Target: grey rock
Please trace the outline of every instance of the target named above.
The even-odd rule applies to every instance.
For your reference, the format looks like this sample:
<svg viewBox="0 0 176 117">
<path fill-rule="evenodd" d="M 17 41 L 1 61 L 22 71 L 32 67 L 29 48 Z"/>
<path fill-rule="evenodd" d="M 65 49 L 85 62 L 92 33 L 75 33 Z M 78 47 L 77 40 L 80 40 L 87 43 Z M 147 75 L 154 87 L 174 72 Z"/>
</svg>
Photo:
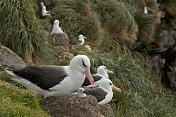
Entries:
<svg viewBox="0 0 176 117">
<path fill-rule="evenodd" d="M 13 65 L 16 67 L 22 67 L 26 66 L 25 62 L 16 54 L 11 50 L 8 48 L 4 46 L 1 46 L 0 51 L 0 64 L 3 65 L 10 67 Z"/>
<path fill-rule="evenodd" d="M 172 67 L 170 72 L 167 72 L 167 77 L 169 78 L 170 82 L 170 87 L 174 89 L 176 89 L 176 67 Z"/>
</svg>

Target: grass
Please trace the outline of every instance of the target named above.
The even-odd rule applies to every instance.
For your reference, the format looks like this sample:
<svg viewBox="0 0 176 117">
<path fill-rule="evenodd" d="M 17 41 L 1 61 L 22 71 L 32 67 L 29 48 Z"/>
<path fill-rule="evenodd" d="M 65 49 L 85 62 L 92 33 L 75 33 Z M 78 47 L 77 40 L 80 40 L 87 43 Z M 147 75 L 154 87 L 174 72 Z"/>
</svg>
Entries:
<svg viewBox="0 0 176 117">
<path fill-rule="evenodd" d="M 118 93 L 114 92 L 113 100 L 111 101 L 111 105 L 113 109 L 116 116 L 125 117 L 173 117 L 175 116 L 176 108 L 175 109 L 176 101 L 171 93 L 161 86 L 160 78 L 155 76 L 148 62 L 147 63 L 147 58 L 145 58 L 141 55 L 138 53 L 132 53 L 126 48 L 119 45 L 118 45 L 116 49 L 111 52 L 111 54 L 106 53 L 102 55 L 99 54 L 91 59 L 92 63 L 91 62 L 92 68 L 92 72 L 95 72 L 97 67 L 101 65 L 105 65 L 108 69 L 112 70 L 116 73 L 115 74 L 110 76 L 110 77 L 113 81 L 114 84 L 122 89 L 122 93 Z"/>
<path fill-rule="evenodd" d="M 0 5 L 0 21 L 1 19 L 0 26 L 1 24 L 0 32 L 1 36 L 0 38 L 0 42 L 4 45 L 10 48 L 19 55 L 23 58 L 29 63 L 48 62 L 50 61 L 52 63 L 54 57 L 52 54 L 52 50 L 48 42 L 47 41 L 45 36 L 42 31 L 43 30 L 36 16 L 35 15 L 35 11 L 37 8 L 37 6 L 35 2 L 31 0 L 3 0 L 1 4 Z"/>
<path fill-rule="evenodd" d="M 107 66 L 107 68 L 112 70 L 116 73 L 110 76 L 116 86 L 122 89 L 121 93 L 114 92 L 113 100 L 110 103 L 117 117 L 175 117 L 176 113 L 176 101 L 171 92 L 162 87 L 160 77 L 156 76 L 153 72 L 146 56 L 144 56 L 136 52 L 131 52 L 125 45 L 130 46 L 137 40 L 142 42 L 141 46 L 145 46 L 153 41 L 157 41 L 154 37 L 154 33 L 156 26 L 160 23 L 161 13 L 156 0 L 57 0 L 54 5 L 53 9 L 49 9 L 55 14 L 51 19 L 38 19 L 35 15 L 38 8 L 34 0 L 13 0 L 13 2 L 9 0 L 3 0 L 0 9 L 0 21 L 1 27 L 0 32 L 2 45 L 6 45 L 16 51 L 20 56 L 27 57 L 31 57 L 32 61 L 36 58 L 40 58 L 46 53 L 52 51 L 52 47 L 47 47 L 49 46 L 45 36 L 41 33 L 40 29 L 49 31 L 55 19 L 60 20 L 60 26 L 68 35 L 72 42 L 77 39 L 79 34 L 82 34 L 88 37 L 88 41 L 85 43 L 89 43 L 93 49 L 94 53 L 91 53 L 86 50 L 84 46 L 80 46 L 70 51 L 73 55 L 86 54 L 91 60 L 91 72 L 95 73 L 98 66 L 103 65 Z M 0 84 L 1 95 L 0 104 L 4 106 L 0 106 L 0 114 L 3 116 L 49 116 L 44 113 L 40 104 L 41 100 L 39 97 L 36 97 L 33 91 L 26 89 L 12 81 L 6 73 L 0 72 Z M 149 14 L 143 14 L 143 10 L 144 6 L 147 6 Z M 66 60 L 60 61 L 59 65 L 66 65 L 68 64 Z M 168 6 L 169 15 L 168 20 L 173 14 Z M 164 0 L 158 0 L 162 3 L 168 2 Z M 48 5 L 53 3 L 50 1 L 46 1 Z M 168 1 L 173 3 L 173 0 Z M 51 56 L 51 63 L 53 60 Z M 8 18 L 4 18 L 5 15 Z M 119 44 L 124 44 L 123 46 Z"/>
<path fill-rule="evenodd" d="M 4 72 L 5 71 L 0 71 L 0 97 L 1 95 L 0 102 L 0 116 L 3 117 L 35 117 L 49 117 L 49 115 L 45 113 L 41 105 L 42 99 L 39 97 L 35 95 L 35 92 L 29 89 L 26 89 L 20 85 L 11 80 L 11 77 Z"/>
</svg>

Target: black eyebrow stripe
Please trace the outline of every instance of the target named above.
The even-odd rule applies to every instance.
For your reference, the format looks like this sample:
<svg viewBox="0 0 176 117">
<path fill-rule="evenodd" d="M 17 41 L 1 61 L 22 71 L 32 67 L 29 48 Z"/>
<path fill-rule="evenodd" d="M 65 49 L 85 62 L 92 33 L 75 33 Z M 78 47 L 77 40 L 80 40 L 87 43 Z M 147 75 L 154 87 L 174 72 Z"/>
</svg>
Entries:
<svg viewBox="0 0 176 117">
<path fill-rule="evenodd" d="M 86 67 L 87 67 L 84 62 L 82 59 L 83 66 Z"/>
</svg>

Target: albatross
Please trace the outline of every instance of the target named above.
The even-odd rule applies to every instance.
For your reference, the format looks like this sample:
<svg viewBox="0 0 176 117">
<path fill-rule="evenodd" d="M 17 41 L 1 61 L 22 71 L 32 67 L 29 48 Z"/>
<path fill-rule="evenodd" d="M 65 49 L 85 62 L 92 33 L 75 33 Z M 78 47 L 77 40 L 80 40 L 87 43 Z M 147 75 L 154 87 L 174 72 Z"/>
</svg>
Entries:
<svg viewBox="0 0 176 117">
<path fill-rule="evenodd" d="M 60 34 L 64 33 L 60 27 L 59 26 L 59 20 L 55 20 L 53 26 L 51 34 Z"/>
<path fill-rule="evenodd" d="M 104 78 L 104 79 L 101 80 L 98 87 L 88 87 L 84 89 L 84 93 L 87 95 L 91 95 L 95 96 L 98 102 L 98 104 L 103 104 L 101 105 L 109 103 L 112 99 L 113 97 L 113 93 L 112 89 L 115 88 L 118 88 L 113 85 L 111 80 L 109 79 Z M 119 89 L 115 89 L 117 90 Z"/>
<path fill-rule="evenodd" d="M 148 12 L 147 7 L 144 7 L 144 14 L 147 14 Z"/>
<path fill-rule="evenodd" d="M 24 83 L 22 85 L 26 83 L 26 86 L 30 81 L 32 84 L 36 84 L 39 88 L 48 91 L 44 93 L 44 97 L 46 98 L 52 96 L 61 96 L 68 95 L 80 88 L 80 87 L 83 83 L 86 75 L 86 76 L 90 81 L 92 85 L 94 82 L 90 72 L 90 62 L 89 58 L 85 55 L 77 55 L 71 60 L 69 66 L 63 66 L 49 65 L 31 66 L 27 66 L 23 68 L 15 69 L 11 70 L 9 69 L 5 69 L 6 72 L 11 75 L 15 77 L 16 78 L 15 82 L 16 81 L 20 83 L 22 82 Z M 26 82 L 24 82 L 22 81 L 26 80 Z"/>
<path fill-rule="evenodd" d="M 107 67 L 102 65 L 101 67 L 100 65 L 97 69 L 97 73 L 96 74 L 92 74 L 93 80 L 94 78 L 95 83 L 98 83 L 99 80 L 103 78 L 107 78 L 108 80 L 109 76 L 108 73 L 111 74 L 113 74 L 113 71 L 107 69 Z M 81 85 L 83 86 L 87 86 L 91 84 L 88 79 L 89 78 L 85 78 L 85 80 L 83 84 Z"/>
<path fill-rule="evenodd" d="M 77 42 L 78 44 L 79 45 L 83 45 L 85 41 L 86 38 L 87 40 L 87 37 L 86 37 L 81 34 L 80 33 L 78 40 L 73 41 L 71 44 L 72 45 L 76 45 Z"/>
<path fill-rule="evenodd" d="M 42 9 L 42 15 L 43 17 L 47 16 L 51 17 L 51 14 L 47 11 L 46 10 L 46 6 L 43 6 Z"/>
</svg>

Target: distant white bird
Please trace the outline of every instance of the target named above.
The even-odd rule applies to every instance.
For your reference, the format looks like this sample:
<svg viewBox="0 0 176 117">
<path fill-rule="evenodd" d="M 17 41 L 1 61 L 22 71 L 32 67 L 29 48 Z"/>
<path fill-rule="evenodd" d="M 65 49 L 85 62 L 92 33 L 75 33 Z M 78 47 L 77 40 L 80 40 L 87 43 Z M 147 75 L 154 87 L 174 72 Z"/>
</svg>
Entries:
<svg viewBox="0 0 176 117">
<path fill-rule="evenodd" d="M 80 33 L 78 40 L 73 41 L 71 44 L 71 45 L 83 45 L 85 41 L 86 38 L 87 40 L 87 37 L 86 37 L 81 34 Z M 79 44 L 77 44 L 77 43 L 78 43 Z"/>
<path fill-rule="evenodd" d="M 64 33 L 60 27 L 59 26 L 59 20 L 55 20 L 54 23 L 53 28 L 51 34 L 60 34 Z"/>
<path fill-rule="evenodd" d="M 41 7 L 42 9 L 44 5 L 44 3 L 43 2 L 40 3 Z"/>
<path fill-rule="evenodd" d="M 92 52 L 91 49 L 92 48 L 88 45 L 85 45 L 85 47 L 86 47 L 88 51 Z"/>
<path fill-rule="evenodd" d="M 147 7 L 144 7 L 144 14 L 148 14 L 148 12 Z"/>
<path fill-rule="evenodd" d="M 42 9 L 42 16 L 45 16 L 43 17 L 47 16 L 51 17 L 51 14 L 47 11 L 46 10 L 46 6 L 43 6 Z"/>
<path fill-rule="evenodd" d="M 79 39 L 77 40 L 81 41 L 81 43 L 77 45 L 83 45 L 85 41 L 86 38 L 87 40 L 87 37 L 85 37 L 81 34 L 80 36 L 79 34 Z"/>
</svg>

